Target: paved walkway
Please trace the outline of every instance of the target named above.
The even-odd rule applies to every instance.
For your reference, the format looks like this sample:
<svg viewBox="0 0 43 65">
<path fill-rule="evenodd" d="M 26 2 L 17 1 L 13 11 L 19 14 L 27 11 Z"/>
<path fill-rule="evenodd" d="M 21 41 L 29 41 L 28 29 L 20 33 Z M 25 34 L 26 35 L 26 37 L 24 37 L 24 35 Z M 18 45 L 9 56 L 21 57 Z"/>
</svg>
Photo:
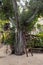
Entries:
<svg viewBox="0 0 43 65">
<path fill-rule="evenodd" d="M 0 49 L 0 65 L 43 65 L 43 54 L 34 54 L 32 57 L 30 53 L 29 52 L 29 56 L 27 58 L 26 55 L 19 56 L 13 55 L 6 55 L 4 51 L 5 51 L 5 47 L 4 47 Z"/>
</svg>

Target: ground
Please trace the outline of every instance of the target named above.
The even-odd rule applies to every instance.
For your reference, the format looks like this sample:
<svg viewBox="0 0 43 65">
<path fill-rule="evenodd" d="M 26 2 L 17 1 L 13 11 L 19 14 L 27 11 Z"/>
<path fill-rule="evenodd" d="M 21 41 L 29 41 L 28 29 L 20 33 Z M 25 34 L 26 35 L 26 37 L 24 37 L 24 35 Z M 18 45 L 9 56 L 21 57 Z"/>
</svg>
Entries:
<svg viewBox="0 0 43 65">
<path fill-rule="evenodd" d="M 43 65 L 43 54 L 39 53 L 41 54 L 38 54 L 34 53 L 32 57 L 30 53 L 28 55 L 30 56 L 26 57 L 26 55 L 19 56 L 6 54 L 5 51 L 6 47 L 4 45 L 1 49 L 0 47 L 0 65 Z"/>
</svg>

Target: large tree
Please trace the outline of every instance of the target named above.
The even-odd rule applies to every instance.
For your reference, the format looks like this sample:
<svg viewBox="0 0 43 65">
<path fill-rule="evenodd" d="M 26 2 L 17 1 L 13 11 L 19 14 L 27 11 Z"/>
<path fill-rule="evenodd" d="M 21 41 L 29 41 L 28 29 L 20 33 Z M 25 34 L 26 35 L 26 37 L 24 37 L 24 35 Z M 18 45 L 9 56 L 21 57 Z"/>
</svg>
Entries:
<svg viewBox="0 0 43 65">
<path fill-rule="evenodd" d="M 4 1 L 4 0 L 3 0 L 4 2 L 6 1 L 6 3 L 3 5 L 5 5 L 3 8 L 3 11 L 6 16 L 7 14 L 7 18 L 9 18 L 9 16 L 11 21 L 13 20 L 10 18 L 13 17 L 14 16 L 16 21 L 16 27 L 17 31 L 15 37 L 16 37 L 16 41 L 15 50 L 16 54 L 23 54 L 21 53 L 25 50 L 23 50 L 26 43 L 26 41 L 24 37 L 25 37 L 24 32 L 26 33 L 27 29 L 28 26 L 28 31 L 30 27 L 34 27 L 33 26 L 32 24 L 35 24 L 33 22 L 35 18 L 36 20 L 36 16 L 37 18 L 40 14 L 40 10 L 42 14 L 43 10 L 43 6 L 42 8 L 43 2 L 43 0 L 30 0 L 29 2 L 26 0 L 27 1 L 24 0 L 25 4 L 26 5 L 21 4 L 20 1 L 21 0 L 11 0 L 10 1 L 12 1 L 13 7 L 13 13 L 15 14 L 12 16 L 11 15 L 12 7 L 11 10 L 9 6 L 10 6 L 11 6 L 10 4 L 8 7 L 8 5 L 5 4 L 7 3 L 7 4 L 11 3 L 8 1 L 10 0 L 7 0 Z M 20 11 L 18 4 L 17 6 L 18 3 L 17 2 L 19 1 L 20 4 L 23 9 L 21 14 L 20 12 L 19 14 L 19 9 Z M 6 12 L 6 7 L 7 6 L 7 10 Z M 30 25 L 31 23 L 31 26 Z"/>
<path fill-rule="evenodd" d="M 34 18 L 36 18 L 36 16 L 39 16 L 37 15 L 38 13 L 40 14 L 39 12 L 42 11 L 42 9 L 43 8 L 42 5 L 43 5 L 43 1 L 42 0 L 41 1 L 40 0 L 35 0 L 35 1 L 34 0 L 30 0 L 30 3 L 28 4 L 28 6 L 26 6 L 28 8 L 28 10 L 30 10 L 31 12 L 30 12 L 30 16 L 28 12 L 25 18 L 25 15 L 23 11 L 23 17 L 22 17 L 23 19 L 21 20 L 21 22 L 20 22 L 20 18 L 18 12 L 17 0 L 12 0 L 13 3 L 13 7 L 15 12 L 16 26 L 17 26 L 17 45 L 16 45 L 16 50 L 18 52 L 18 54 L 21 54 L 21 53 L 23 51 L 22 49 L 23 49 L 23 46 L 22 43 L 25 45 L 26 41 L 24 43 L 22 42 L 23 41 L 23 38 L 22 38 L 22 32 L 21 31 L 23 31 L 23 30 L 26 29 L 26 25 L 28 24 L 34 20 Z M 20 25 L 20 23 L 25 22 L 23 24 L 24 29 L 23 28 L 21 29 L 22 26 Z M 27 1 L 24 1 L 28 3 Z M 24 10 L 25 11 L 25 9 Z M 26 17 L 28 17 L 26 18 Z M 27 4 L 26 4 L 27 5 Z M 28 11 L 29 12 L 29 11 Z M 26 13 L 26 12 L 25 12 Z M 25 32 L 26 32 L 26 31 Z"/>
</svg>

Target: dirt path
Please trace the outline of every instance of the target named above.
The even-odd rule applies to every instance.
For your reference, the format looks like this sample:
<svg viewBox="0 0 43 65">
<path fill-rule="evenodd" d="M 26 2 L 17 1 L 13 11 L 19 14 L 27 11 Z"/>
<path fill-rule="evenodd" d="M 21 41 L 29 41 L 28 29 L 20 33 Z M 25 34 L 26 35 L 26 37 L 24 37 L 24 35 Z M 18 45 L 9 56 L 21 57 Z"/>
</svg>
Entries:
<svg viewBox="0 0 43 65">
<path fill-rule="evenodd" d="M 0 49 L 0 65 L 43 65 L 43 54 L 34 54 L 32 57 L 30 53 L 29 52 L 29 57 L 27 57 L 24 55 L 20 56 L 12 55 L 6 55 L 5 51 L 4 53 L 6 47 L 4 45 L 3 48 Z"/>
</svg>

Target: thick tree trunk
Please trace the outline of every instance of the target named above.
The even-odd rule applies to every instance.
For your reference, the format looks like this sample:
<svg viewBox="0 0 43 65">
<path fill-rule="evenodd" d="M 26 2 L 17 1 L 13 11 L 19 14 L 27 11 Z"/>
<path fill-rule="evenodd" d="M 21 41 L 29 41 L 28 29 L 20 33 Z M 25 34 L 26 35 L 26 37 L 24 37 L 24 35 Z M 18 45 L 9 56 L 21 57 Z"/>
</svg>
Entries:
<svg viewBox="0 0 43 65">
<path fill-rule="evenodd" d="M 21 30 L 18 34 L 18 44 L 16 40 L 16 43 L 15 50 L 15 54 L 21 55 L 22 53 L 23 55 L 24 47 L 23 39 L 22 35 L 22 31 Z M 17 38 L 16 39 L 17 41 Z"/>
<path fill-rule="evenodd" d="M 22 31 L 20 29 L 20 24 L 19 20 L 18 9 L 16 0 L 12 0 L 13 6 L 15 13 L 16 25 L 17 31 L 16 35 L 16 39 L 15 50 L 15 54 L 22 54 L 23 52 L 23 42 L 22 35 Z"/>
</svg>

